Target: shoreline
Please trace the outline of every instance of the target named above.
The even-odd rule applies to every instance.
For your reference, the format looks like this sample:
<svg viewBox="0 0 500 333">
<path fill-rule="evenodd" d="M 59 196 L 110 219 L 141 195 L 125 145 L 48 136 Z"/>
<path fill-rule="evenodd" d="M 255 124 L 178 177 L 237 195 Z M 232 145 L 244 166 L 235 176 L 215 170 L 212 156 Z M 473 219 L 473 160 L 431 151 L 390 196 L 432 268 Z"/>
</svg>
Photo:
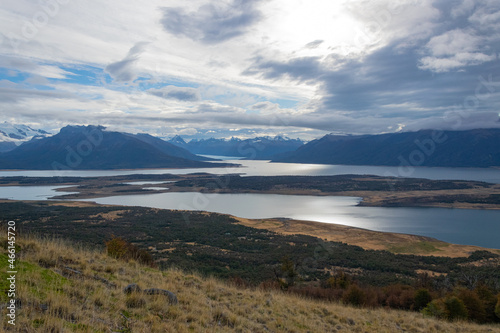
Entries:
<svg viewBox="0 0 500 333">
<path fill-rule="evenodd" d="M 445 257 L 452 258 L 467 257 L 475 251 L 486 251 L 500 255 L 500 249 L 487 248 L 479 246 L 450 243 L 430 237 L 417 235 L 373 230 L 339 224 L 282 218 L 249 219 L 227 214 L 204 212 L 207 213 L 228 216 L 234 219 L 237 224 L 257 229 L 263 229 L 285 235 L 301 234 L 311 236 L 328 241 L 339 242 L 360 247 L 366 250 L 380 250 L 398 254 Z M 31 203 L 42 202 L 52 206 L 79 207 L 122 207 L 126 210 L 129 206 L 101 204 L 91 201 L 60 201 L 50 200 L 46 201 L 34 200 L 16 200 L 0 199 L 0 203 L 13 202 Z M 156 209 L 170 211 L 183 211 L 168 209 Z"/>
<path fill-rule="evenodd" d="M 482 250 L 488 251 L 493 253 L 500 254 L 500 249 L 486 248 L 473 245 L 464 245 L 445 242 L 431 237 L 409 234 L 377 231 L 356 227 L 349 226 L 340 224 L 288 219 L 279 219 L 275 218 L 265 219 L 248 219 L 231 216 L 243 225 L 259 229 L 263 229 L 287 235 L 298 234 L 307 235 L 335 242 L 340 242 L 361 247 L 366 250 L 383 250 L 398 254 L 405 254 L 427 256 L 437 256 L 453 258 L 462 257 L 466 257 L 475 251 Z"/>
<path fill-rule="evenodd" d="M 408 207 L 500 210 L 500 185 L 473 181 L 436 181 L 420 179 L 394 179 L 386 177 L 350 175 L 332 176 L 311 176 L 307 177 L 295 176 L 284 176 L 241 177 L 237 173 L 223 176 L 210 174 L 205 172 L 185 175 L 163 174 L 137 174 L 117 176 L 73 177 L 60 178 L 54 177 L 0 177 L 0 186 L 53 186 L 60 195 L 55 195 L 49 199 L 66 200 L 91 199 L 103 197 L 130 195 L 187 192 L 230 194 L 262 194 L 357 197 L 362 199 L 357 205 L 361 207 Z M 148 185 L 132 185 L 125 183 L 155 181 L 156 190 L 146 189 Z M 158 185 L 158 181 L 170 182 Z M 395 190 L 390 187 L 395 185 L 399 187 Z M 71 194 L 63 194 L 66 192 L 74 192 Z"/>
</svg>

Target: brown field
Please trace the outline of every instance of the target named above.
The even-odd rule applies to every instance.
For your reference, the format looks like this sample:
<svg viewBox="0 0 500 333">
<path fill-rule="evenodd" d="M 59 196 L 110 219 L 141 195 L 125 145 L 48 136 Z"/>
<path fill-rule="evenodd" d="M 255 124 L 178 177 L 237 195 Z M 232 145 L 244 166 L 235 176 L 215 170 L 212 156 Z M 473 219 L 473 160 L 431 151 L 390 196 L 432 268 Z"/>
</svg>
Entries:
<svg viewBox="0 0 500 333">
<path fill-rule="evenodd" d="M 376 250 L 386 250 L 394 253 L 403 254 L 428 255 L 450 257 L 467 257 L 473 252 L 479 250 L 487 250 L 495 253 L 500 254 L 500 250 L 494 249 L 487 249 L 476 246 L 460 245 L 447 243 L 428 237 L 404 234 L 372 231 L 364 229 L 341 225 L 308 221 L 289 220 L 281 219 L 258 219 L 254 220 L 234 217 L 243 225 L 255 228 L 264 229 L 283 234 L 303 234 L 312 236 L 331 241 L 342 242 L 347 244 L 359 246 L 365 249 Z"/>
</svg>

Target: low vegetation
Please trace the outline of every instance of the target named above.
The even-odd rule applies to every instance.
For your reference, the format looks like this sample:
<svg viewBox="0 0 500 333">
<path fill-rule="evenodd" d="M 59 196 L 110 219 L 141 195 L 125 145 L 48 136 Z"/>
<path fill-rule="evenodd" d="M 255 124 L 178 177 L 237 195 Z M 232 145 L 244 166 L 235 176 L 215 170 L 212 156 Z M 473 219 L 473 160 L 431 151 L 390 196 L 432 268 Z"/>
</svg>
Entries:
<svg viewBox="0 0 500 333">
<path fill-rule="evenodd" d="M 115 259 L 104 248 L 91 250 L 63 240 L 30 235 L 18 235 L 17 240 L 18 261 L 17 300 L 18 309 L 15 328 L 3 320 L 2 330 L 16 332 L 265 332 L 463 332 L 500 332 L 500 326 L 472 324 L 462 321 L 463 308 L 457 299 L 444 300 L 444 309 L 452 309 L 456 319 L 452 322 L 435 319 L 421 313 L 393 310 L 361 308 L 336 302 L 318 300 L 266 287 L 244 287 L 235 282 L 224 282 L 212 277 L 206 277 L 172 268 L 161 271 L 132 259 Z M 138 292 L 123 293 L 123 289 L 133 282 L 142 288 L 157 287 L 176 293 L 178 304 L 170 304 L 163 295 L 149 295 Z M 350 291 L 346 297 L 347 303 L 354 304 L 354 300 L 359 299 L 359 293 L 355 287 L 345 285 L 346 276 L 337 276 L 330 283 L 345 287 Z M 7 252 L 2 247 L 0 251 L 0 281 L 6 281 Z M 419 291 L 416 296 L 422 306 L 430 300 L 428 293 Z M 293 262 L 285 260 L 280 266 L 285 272 L 293 269 Z M 6 293 L 0 293 L 0 303 L 7 303 Z M 6 311 L 3 307 L 1 316 L 5 319 Z M 126 243 L 117 242 L 126 247 Z"/>
</svg>

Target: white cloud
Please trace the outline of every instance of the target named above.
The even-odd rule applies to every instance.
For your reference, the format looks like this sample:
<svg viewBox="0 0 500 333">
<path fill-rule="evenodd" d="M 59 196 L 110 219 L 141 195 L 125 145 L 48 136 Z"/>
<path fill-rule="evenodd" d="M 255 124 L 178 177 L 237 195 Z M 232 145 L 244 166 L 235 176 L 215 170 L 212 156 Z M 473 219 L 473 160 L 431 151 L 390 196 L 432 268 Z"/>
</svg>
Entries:
<svg viewBox="0 0 500 333">
<path fill-rule="evenodd" d="M 418 121 L 429 125 L 464 95 L 480 74 L 486 75 L 500 45 L 500 4 L 494 0 L 456 1 L 454 7 L 446 0 L 418 0 L 402 1 L 380 0 L 326 1 L 278 0 L 262 1 L 224 0 L 216 3 L 205 0 L 168 0 L 152 0 L 142 3 L 122 1 L 72 0 L 61 6 L 29 39 L 22 33 L 36 14 L 45 10 L 41 3 L 27 0 L 4 0 L 0 12 L 0 65 L 5 68 L 0 80 L 0 114 L 7 119 L 15 109 L 17 118 L 23 121 L 63 124 L 67 122 L 84 123 L 90 121 L 134 127 L 140 120 L 155 130 L 168 121 L 192 136 L 195 130 L 229 127 L 282 130 L 289 127 L 296 133 L 331 131 L 378 133 Z M 482 101 L 481 108 L 499 110 L 495 97 L 488 101 Z M 97 78 L 77 71 L 89 68 L 103 77 Z M 463 73 L 454 80 L 445 75 Z M 114 79 L 106 81 L 104 70 Z"/>
</svg>

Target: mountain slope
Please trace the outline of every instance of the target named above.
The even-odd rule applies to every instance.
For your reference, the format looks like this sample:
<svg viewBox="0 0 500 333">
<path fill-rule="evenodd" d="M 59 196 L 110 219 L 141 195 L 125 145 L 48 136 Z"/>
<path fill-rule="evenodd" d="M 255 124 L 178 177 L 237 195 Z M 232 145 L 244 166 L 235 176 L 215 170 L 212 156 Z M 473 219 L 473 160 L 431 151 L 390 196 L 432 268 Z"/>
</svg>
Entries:
<svg viewBox="0 0 500 333">
<path fill-rule="evenodd" d="M 214 160 L 209 158 L 201 156 L 198 156 L 192 153 L 185 149 L 148 134 L 135 134 L 134 137 L 146 143 L 171 156 L 192 160 L 199 161 L 207 161 Z"/>
<path fill-rule="evenodd" d="M 57 170 L 70 169 L 116 169 L 139 168 L 174 168 L 187 167 L 192 168 L 217 166 L 210 163 L 169 155 L 165 146 L 161 150 L 157 145 L 148 143 L 132 135 L 116 132 L 105 131 L 103 127 L 93 126 L 68 126 L 61 129 L 59 133 L 51 137 L 28 142 L 9 152 L 0 154 L 0 169 L 29 169 L 48 170 L 53 169 Z M 181 152 L 177 149 L 174 153 L 180 155 Z M 186 157 L 190 153 L 186 152 Z"/>
<path fill-rule="evenodd" d="M 245 288 L 215 279 L 171 269 L 162 271 L 139 264 L 135 261 L 126 262 L 111 258 L 102 250 L 89 250 L 70 242 L 20 234 L 17 238 L 16 248 L 23 255 L 15 262 L 19 272 L 16 279 L 17 299 L 22 306 L 17 308 L 16 327 L 9 326 L 6 306 L 0 310 L 2 316 L 7 319 L 2 321 L 0 326 L 4 331 L 41 332 L 251 332 L 422 332 L 434 333 L 463 332 L 500 332 L 499 325 L 478 325 L 462 321 L 448 322 L 426 317 L 419 313 L 382 309 L 362 309 L 331 302 L 324 302 L 264 288 Z M 124 293 L 123 289 L 134 282 L 140 289 L 159 288 L 175 293 L 178 303 L 171 305 L 163 295 L 152 296 L 141 292 Z M 0 286 L 8 290 L 8 251 L 0 246 Z M 6 304 L 9 300 L 6 293 L 1 293 L 0 302 Z"/>
<path fill-rule="evenodd" d="M 440 132 L 429 130 L 414 132 L 395 133 L 378 135 L 348 136 L 327 135 L 320 139 L 312 141 L 293 152 L 272 158 L 276 162 L 312 163 L 325 164 L 362 165 L 409 166 L 448 167 L 483 167 L 500 166 L 500 129 L 477 129 L 466 131 L 450 131 Z"/>
<path fill-rule="evenodd" d="M 186 149 L 195 154 L 214 155 L 241 157 L 251 159 L 268 159 L 274 155 L 293 151 L 304 144 L 300 139 L 291 139 L 278 136 L 273 138 L 269 137 L 258 137 L 251 139 L 242 140 L 237 138 L 231 138 L 230 140 L 210 138 L 212 139 L 192 140 L 187 143 L 179 136 L 174 136 L 169 142 L 179 147 Z"/>
</svg>

